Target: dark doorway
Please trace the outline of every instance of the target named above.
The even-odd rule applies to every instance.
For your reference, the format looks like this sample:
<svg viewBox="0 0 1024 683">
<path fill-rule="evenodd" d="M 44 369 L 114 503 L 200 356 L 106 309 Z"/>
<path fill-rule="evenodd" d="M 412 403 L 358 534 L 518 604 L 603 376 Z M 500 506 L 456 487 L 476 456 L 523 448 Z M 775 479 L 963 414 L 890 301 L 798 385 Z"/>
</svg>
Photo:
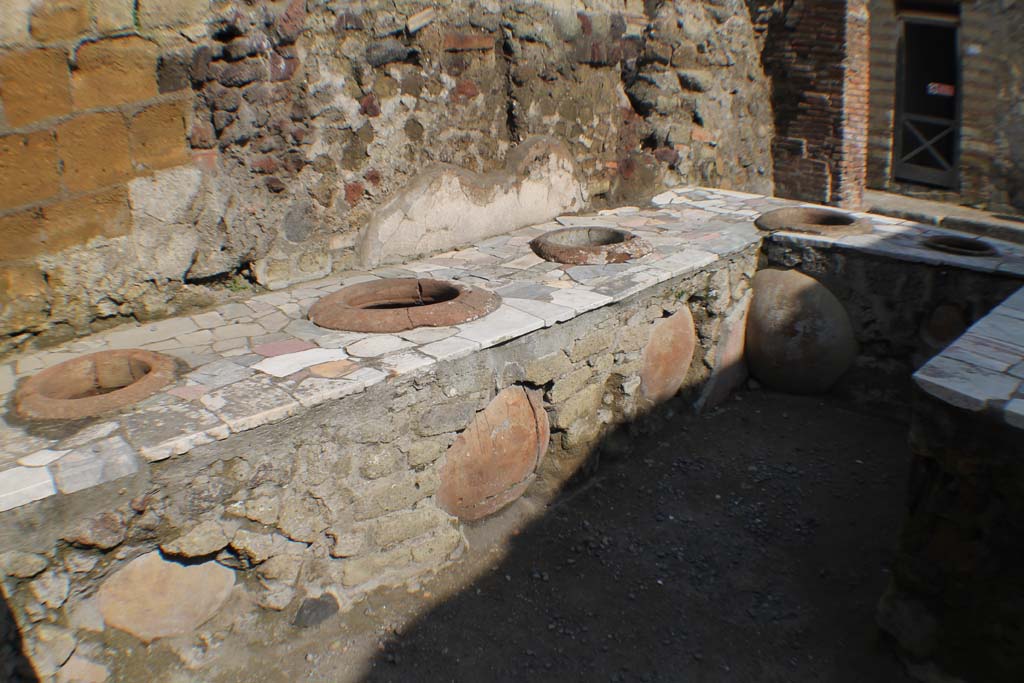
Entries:
<svg viewBox="0 0 1024 683">
<path fill-rule="evenodd" d="M 900 35 L 897 80 L 897 96 L 894 132 L 894 172 L 896 179 L 955 189 L 958 185 L 959 128 L 960 108 L 960 79 L 958 33 L 958 19 L 954 16 L 921 13 L 900 16 Z"/>
</svg>

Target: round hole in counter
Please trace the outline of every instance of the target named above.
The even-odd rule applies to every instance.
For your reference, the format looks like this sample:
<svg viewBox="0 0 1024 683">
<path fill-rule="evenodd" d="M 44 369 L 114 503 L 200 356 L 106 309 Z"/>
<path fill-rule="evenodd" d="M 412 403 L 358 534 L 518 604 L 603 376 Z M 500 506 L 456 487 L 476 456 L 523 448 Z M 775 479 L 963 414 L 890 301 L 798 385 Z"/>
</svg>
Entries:
<svg viewBox="0 0 1024 683">
<path fill-rule="evenodd" d="M 494 293 L 460 283 L 439 280 L 410 278 L 391 278 L 350 285 L 317 301 L 311 308 L 308 317 L 317 326 L 336 330 L 360 332 L 397 332 L 423 327 L 449 326 L 477 319 L 496 310 L 501 302 L 500 297 Z"/>
<path fill-rule="evenodd" d="M 770 232 L 781 231 L 801 232 L 829 236 L 844 236 L 870 233 L 872 229 L 870 221 L 841 211 L 823 208 L 809 207 L 793 207 L 774 210 L 763 214 L 755 220 L 755 224 L 759 229 Z"/>
<path fill-rule="evenodd" d="M 599 265 L 611 263 L 620 263 L 649 254 L 652 248 L 648 242 L 627 231 L 614 228 L 595 226 L 583 226 L 553 230 L 532 240 L 530 245 L 535 254 L 549 261 L 566 264 Z"/>
<path fill-rule="evenodd" d="M 66 420 L 90 417 L 132 405 L 154 394 L 174 380 L 176 361 L 169 356 L 139 349 L 128 349 L 97 352 L 66 361 L 37 373 L 22 384 L 15 394 L 15 411 L 24 418 L 43 420 Z"/>
<path fill-rule="evenodd" d="M 933 235 L 922 240 L 922 244 L 929 249 L 962 256 L 987 257 L 997 256 L 999 252 L 994 246 L 978 238 L 971 238 L 954 235 Z"/>
</svg>

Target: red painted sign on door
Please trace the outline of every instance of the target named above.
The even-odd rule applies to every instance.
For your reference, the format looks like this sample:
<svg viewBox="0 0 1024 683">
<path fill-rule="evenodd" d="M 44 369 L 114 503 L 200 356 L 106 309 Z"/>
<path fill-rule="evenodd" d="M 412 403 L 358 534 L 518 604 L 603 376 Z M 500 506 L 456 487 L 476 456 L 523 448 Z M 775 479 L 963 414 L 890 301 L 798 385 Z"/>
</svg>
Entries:
<svg viewBox="0 0 1024 683">
<path fill-rule="evenodd" d="M 949 84 L 936 82 L 929 82 L 926 87 L 926 91 L 928 95 L 931 95 L 947 97 L 953 97 L 955 94 L 955 87 L 953 84 Z"/>
</svg>

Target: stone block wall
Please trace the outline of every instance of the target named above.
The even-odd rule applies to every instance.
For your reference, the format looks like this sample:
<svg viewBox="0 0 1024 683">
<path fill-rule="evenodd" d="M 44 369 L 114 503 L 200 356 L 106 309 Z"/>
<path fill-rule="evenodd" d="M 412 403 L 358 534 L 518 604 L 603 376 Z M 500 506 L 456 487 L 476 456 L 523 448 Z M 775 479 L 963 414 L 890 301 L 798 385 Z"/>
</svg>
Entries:
<svg viewBox="0 0 1024 683">
<path fill-rule="evenodd" d="M 1018 540 L 1024 524 L 1022 499 L 1024 442 L 1024 351 L 1018 343 L 1024 338 L 1024 287 L 1013 294 L 914 374 L 915 391 L 909 443 L 912 455 L 905 518 L 889 586 L 877 609 L 878 624 L 899 646 L 911 672 L 918 671 L 918 678 L 984 681 L 1017 681 L 1024 666 L 1024 634 L 1020 593 L 1024 585 L 1023 555 Z"/>
<path fill-rule="evenodd" d="M 662 182 L 689 181 L 761 192 L 771 191 L 769 97 L 760 59 L 761 41 L 741 1 L 689 3 L 529 2 L 391 2 L 330 3 L 319 0 L 38 0 L 7 3 L 0 24 L 0 224 L 0 352 L 51 344 L 128 320 L 152 320 L 222 297 L 226 285 L 282 287 L 354 265 L 354 246 L 376 210 L 432 164 L 447 163 L 481 175 L 502 169 L 510 150 L 531 135 L 553 135 L 569 147 L 589 204 L 633 201 L 658 192 Z"/>
<path fill-rule="evenodd" d="M 0 316 L 4 336 L 47 325 L 49 320 L 75 318 L 67 306 L 74 293 L 64 290 L 64 297 L 52 295 L 73 284 L 61 282 L 68 274 L 47 264 L 47 259 L 90 242 L 126 238 L 132 231 L 131 189 L 134 181 L 161 170 L 191 162 L 185 135 L 190 99 L 165 87 L 157 41 L 136 34 L 132 0 L 98 2 L 16 3 L 5 7 L 0 39 L 0 98 L 4 107 L 0 121 L 0 232 L 4 246 L 0 253 Z M 117 311 L 116 301 L 95 302 L 94 316 Z M 148 14 L 147 21 L 162 22 L 160 12 Z M 0 342 L 1 350 L 15 341 Z"/>
<path fill-rule="evenodd" d="M 1021 141 L 1024 121 L 1019 105 L 1024 93 L 1019 47 L 1024 39 L 1024 10 L 1017 4 L 982 0 L 960 3 L 961 93 L 960 186 L 952 191 L 898 181 L 892 176 L 893 134 L 896 87 L 899 21 L 892 0 L 872 0 L 871 5 L 871 74 L 870 141 L 868 185 L 873 188 L 961 203 L 995 211 L 1024 211 L 1024 147 Z"/>
<path fill-rule="evenodd" d="M 796 0 L 775 5 L 773 12 L 765 12 L 764 3 L 752 3 L 767 26 L 764 59 L 766 71 L 771 77 L 776 134 L 773 146 L 774 174 L 778 196 L 856 208 L 860 208 L 866 170 L 869 51 L 867 5 L 865 0 Z"/>
</svg>

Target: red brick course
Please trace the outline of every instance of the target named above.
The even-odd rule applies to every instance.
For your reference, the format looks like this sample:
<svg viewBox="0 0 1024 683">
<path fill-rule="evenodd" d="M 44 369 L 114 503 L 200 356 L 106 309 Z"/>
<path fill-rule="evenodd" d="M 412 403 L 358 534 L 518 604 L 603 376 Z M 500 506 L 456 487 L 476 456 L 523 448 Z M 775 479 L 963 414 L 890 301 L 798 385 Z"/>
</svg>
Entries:
<svg viewBox="0 0 1024 683">
<path fill-rule="evenodd" d="M 768 69 L 773 75 L 776 122 L 776 136 L 773 146 L 776 195 L 859 208 L 862 198 L 866 175 L 869 50 L 867 0 L 824 0 L 801 4 L 799 12 L 791 9 L 782 25 L 772 26 L 766 50 Z"/>
</svg>

